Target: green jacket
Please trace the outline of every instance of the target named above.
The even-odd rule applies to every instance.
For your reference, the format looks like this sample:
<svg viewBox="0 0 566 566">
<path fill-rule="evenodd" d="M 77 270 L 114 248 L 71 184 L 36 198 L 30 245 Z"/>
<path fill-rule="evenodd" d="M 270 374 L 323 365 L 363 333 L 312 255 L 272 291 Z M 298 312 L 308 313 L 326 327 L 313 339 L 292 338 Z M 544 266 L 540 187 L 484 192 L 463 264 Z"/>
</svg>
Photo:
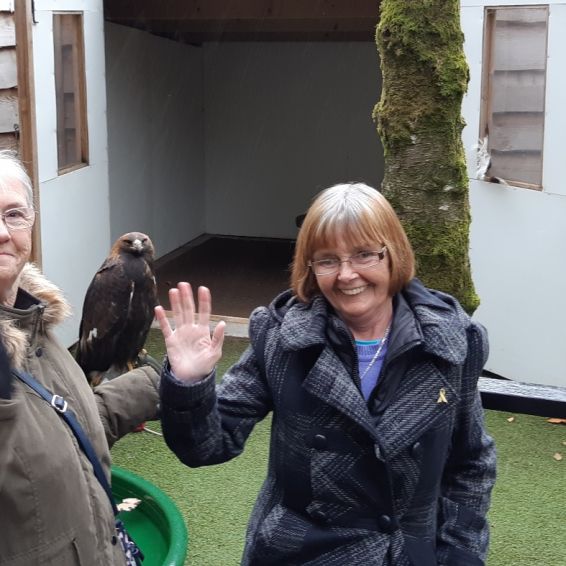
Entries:
<svg viewBox="0 0 566 566">
<path fill-rule="evenodd" d="M 0 566 L 62 565 L 105 566 L 123 565 L 125 560 L 115 534 L 113 513 L 106 495 L 93 473 L 91 466 L 68 426 L 48 404 L 26 386 L 15 379 L 11 399 L 0 399 Z M 93 394 L 83 373 L 70 354 L 53 336 L 52 327 L 63 320 L 69 310 L 60 290 L 42 276 L 36 268 L 28 264 L 22 273 L 15 308 L 0 306 L 0 332 L 13 366 L 25 369 L 52 392 L 63 396 L 68 402 L 91 441 L 109 477 L 110 471 L 110 446 L 142 421 L 157 418 L 157 374 L 148 367 L 137 369 L 97 387 Z"/>
</svg>

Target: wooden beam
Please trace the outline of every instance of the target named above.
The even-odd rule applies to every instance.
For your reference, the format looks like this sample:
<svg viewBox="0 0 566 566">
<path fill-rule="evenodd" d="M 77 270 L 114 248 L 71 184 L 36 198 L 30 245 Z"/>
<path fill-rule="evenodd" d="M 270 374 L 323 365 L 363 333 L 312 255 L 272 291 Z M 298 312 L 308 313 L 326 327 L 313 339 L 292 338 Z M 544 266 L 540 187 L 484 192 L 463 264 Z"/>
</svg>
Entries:
<svg viewBox="0 0 566 566">
<path fill-rule="evenodd" d="M 18 101 L 20 121 L 19 128 L 19 154 L 22 161 L 26 166 L 32 182 L 36 210 L 40 211 L 40 201 L 37 156 L 37 146 L 34 81 L 33 69 L 32 34 L 31 24 L 32 20 L 31 0 L 15 0 L 15 15 Z M 32 236 L 32 260 L 41 267 L 41 260 L 40 215 L 36 215 Z"/>
<path fill-rule="evenodd" d="M 104 7 L 106 18 L 115 22 L 130 21 L 134 18 L 142 18 L 148 20 L 173 20 L 177 22 L 191 20 L 201 21 L 212 20 L 238 20 L 259 21 L 272 20 L 339 19 L 347 20 L 351 19 L 370 18 L 378 19 L 379 0 L 319 0 L 315 2 L 300 0 L 239 0 L 235 2 L 231 0 L 162 0 L 158 2 L 154 0 L 105 0 Z"/>
<path fill-rule="evenodd" d="M 508 380 L 485 377 L 481 377 L 478 384 L 484 408 L 494 410 L 547 417 L 566 418 L 566 388 L 524 383 Z"/>
<path fill-rule="evenodd" d="M 158 2 L 151 0 L 105 0 L 105 16 L 108 21 L 138 28 L 160 35 L 186 41 L 225 40 L 292 40 L 339 39 L 372 40 L 379 17 L 379 0 L 320 0 L 316 2 L 306 2 L 302 0 L 243 0 L 236 2 L 225 0 L 173 0 Z"/>
</svg>

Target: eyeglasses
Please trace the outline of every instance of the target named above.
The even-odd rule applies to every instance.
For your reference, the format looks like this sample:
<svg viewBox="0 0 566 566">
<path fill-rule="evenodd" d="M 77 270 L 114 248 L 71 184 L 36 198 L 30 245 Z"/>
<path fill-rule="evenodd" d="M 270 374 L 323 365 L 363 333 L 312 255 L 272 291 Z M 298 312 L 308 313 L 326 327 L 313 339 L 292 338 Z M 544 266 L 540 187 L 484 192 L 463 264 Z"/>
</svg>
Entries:
<svg viewBox="0 0 566 566">
<path fill-rule="evenodd" d="M 9 230 L 12 231 L 25 229 L 33 226 L 35 218 L 35 213 L 34 209 L 26 207 L 15 208 L 9 209 L 0 214 L 0 216 Z"/>
<path fill-rule="evenodd" d="M 386 245 L 379 251 L 363 251 L 342 260 L 337 258 L 329 258 L 313 261 L 309 261 L 308 264 L 316 275 L 330 275 L 339 272 L 342 263 L 349 262 L 353 270 L 363 270 L 377 265 L 383 260 L 387 251 Z"/>
</svg>

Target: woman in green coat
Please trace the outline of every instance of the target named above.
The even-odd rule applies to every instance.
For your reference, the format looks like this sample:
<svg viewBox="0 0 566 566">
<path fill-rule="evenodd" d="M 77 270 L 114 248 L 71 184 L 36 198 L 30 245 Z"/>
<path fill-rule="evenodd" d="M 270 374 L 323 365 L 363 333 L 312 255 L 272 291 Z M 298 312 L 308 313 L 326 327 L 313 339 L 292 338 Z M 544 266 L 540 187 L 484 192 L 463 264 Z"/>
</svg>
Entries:
<svg viewBox="0 0 566 566">
<path fill-rule="evenodd" d="M 115 520 L 108 497 L 93 473 L 93 469 L 67 424 L 43 399 L 4 368 L 0 375 L 0 564 L 7 566 L 55 565 L 60 566 L 124 566 L 126 560 L 115 530 Z M 148 367 L 139 368 L 91 390 L 83 373 L 70 354 L 54 337 L 53 328 L 69 314 L 69 308 L 60 290 L 28 262 L 31 250 L 31 232 L 35 217 L 30 180 L 20 164 L 10 153 L 0 152 L 0 334 L 11 367 L 29 373 L 48 390 L 66 399 L 92 444 L 108 478 L 110 474 L 110 446 L 141 422 L 157 417 L 157 374 Z"/>
</svg>

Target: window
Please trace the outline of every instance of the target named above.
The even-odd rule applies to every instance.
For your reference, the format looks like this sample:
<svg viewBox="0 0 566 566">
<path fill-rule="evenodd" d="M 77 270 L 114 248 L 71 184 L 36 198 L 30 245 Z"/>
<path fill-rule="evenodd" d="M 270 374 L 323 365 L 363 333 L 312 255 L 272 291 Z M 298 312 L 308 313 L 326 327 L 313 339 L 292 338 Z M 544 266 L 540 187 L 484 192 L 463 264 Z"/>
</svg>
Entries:
<svg viewBox="0 0 566 566">
<path fill-rule="evenodd" d="M 487 179 L 499 178 L 513 185 L 537 189 L 542 189 L 543 146 L 548 7 L 514 7 L 486 8 L 484 43 L 484 72 L 482 88 L 482 114 L 480 124 L 480 145 L 487 145 L 490 159 Z"/>
<path fill-rule="evenodd" d="M 56 110 L 57 116 L 57 144 L 59 173 L 64 173 L 82 166 L 88 164 L 88 143 L 84 53 L 83 28 L 83 14 L 71 13 L 54 13 L 53 26 L 55 65 Z"/>
</svg>

